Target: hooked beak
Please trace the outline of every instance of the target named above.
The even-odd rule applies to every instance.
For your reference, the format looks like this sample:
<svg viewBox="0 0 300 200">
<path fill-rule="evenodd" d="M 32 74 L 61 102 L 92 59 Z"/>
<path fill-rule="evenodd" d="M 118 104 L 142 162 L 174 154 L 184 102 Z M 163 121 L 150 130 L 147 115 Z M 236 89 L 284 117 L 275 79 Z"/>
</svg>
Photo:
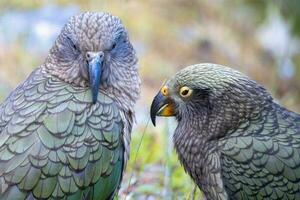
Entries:
<svg viewBox="0 0 300 200">
<path fill-rule="evenodd" d="M 156 116 L 164 116 L 166 117 L 175 115 L 174 106 L 167 93 L 166 86 L 164 86 L 159 93 L 155 96 L 151 105 L 150 113 L 151 119 L 152 122 L 155 127 L 156 124 Z"/>
<path fill-rule="evenodd" d="M 92 100 L 93 104 L 95 104 L 97 100 L 98 96 L 100 82 L 101 80 L 101 76 L 104 58 L 104 56 L 103 52 L 87 52 L 86 56 L 87 58 L 88 63 L 89 79 L 90 83 L 90 87 L 92 94 Z"/>
</svg>

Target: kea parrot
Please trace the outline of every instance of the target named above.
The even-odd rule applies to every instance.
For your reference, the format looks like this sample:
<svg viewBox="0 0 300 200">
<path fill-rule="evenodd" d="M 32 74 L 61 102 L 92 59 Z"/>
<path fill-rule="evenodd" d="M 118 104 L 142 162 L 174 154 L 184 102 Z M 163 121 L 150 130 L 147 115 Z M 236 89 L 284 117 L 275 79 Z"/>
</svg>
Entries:
<svg viewBox="0 0 300 200">
<path fill-rule="evenodd" d="M 136 54 L 129 40 L 128 34 L 120 19 L 107 13 L 84 12 L 70 18 L 60 33 L 43 64 L 36 68 L 27 79 L 14 90 L 0 106 L 0 199 L 18 200 L 47 199 L 82 200 L 90 200 L 95 199 L 100 200 L 113 199 L 119 188 L 124 170 L 129 156 L 130 134 L 134 120 L 134 106 L 139 96 L 140 90 L 140 80 L 138 75 Z"/>
<path fill-rule="evenodd" d="M 175 116 L 178 124 L 173 136 L 174 145 L 180 161 L 186 171 L 209 200 L 239 199 L 243 200 L 252 199 L 300 199 L 300 115 L 288 110 L 274 101 L 270 94 L 262 86 L 236 70 L 224 66 L 213 64 L 198 64 L 182 69 L 164 85 L 154 99 L 151 106 L 151 117 L 154 124 L 156 116 Z"/>
</svg>

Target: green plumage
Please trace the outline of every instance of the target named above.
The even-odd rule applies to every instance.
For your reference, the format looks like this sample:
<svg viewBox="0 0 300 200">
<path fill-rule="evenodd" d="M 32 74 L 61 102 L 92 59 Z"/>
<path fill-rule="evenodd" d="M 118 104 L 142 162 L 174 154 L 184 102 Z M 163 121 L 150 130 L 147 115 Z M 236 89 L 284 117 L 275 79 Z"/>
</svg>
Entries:
<svg viewBox="0 0 300 200">
<path fill-rule="evenodd" d="M 222 147 L 221 154 L 221 164 L 223 180 L 228 196 L 234 199 L 300 199 L 300 116 L 287 110 L 274 103 L 271 109 L 261 112 L 256 120 L 251 120 L 244 124 L 228 137 L 219 142 Z"/>
<path fill-rule="evenodd" d="M 70 85 L 43 73 L 38 69 L 20 86 L 12 93 L 0 107 L 0 199 L 104 199 L 112 198 L 121 180 L 124 162 L 124 148 L 122 140 L 122 130 L 123 124 L 117 107 L 111 98 L 100 92 L 96 104 L 92 104 L 91 91 L 87 88 L 81 88 Z"/>
<path fill-rule="evenodd" d="M 174 145 L 182 165 L 202 191 L 207 199 L 220 200 L 232 199 L 237 200 L 286 199 L 295 200 L 300 199 L 300 115 L 292 112 L 274 102 L 272 97 L 263 87 L 239 72 L 227 67 L 208 63 L 188 67 L 181 70 L 163 86 L 164 90 L 156 95 L 151 106 L 151 117 L 155 123 L 155 115 L 169 116 L 170 113 L 176 117 L 178 124 L 174 134 Z M 169 112 L 161 112 L 168 106 Z"/>
</svg>

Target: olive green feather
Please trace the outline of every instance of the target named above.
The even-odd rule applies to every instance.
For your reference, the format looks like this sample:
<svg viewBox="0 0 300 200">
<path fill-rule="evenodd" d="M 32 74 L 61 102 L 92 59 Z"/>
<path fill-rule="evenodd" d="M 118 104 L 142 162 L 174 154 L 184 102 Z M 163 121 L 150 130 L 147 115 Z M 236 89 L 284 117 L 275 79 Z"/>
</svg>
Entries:
<svg viewBox="0 0 300 200">
<path fill-rule="evenodd" d="M 229 138 L 225 138 L 220 142 L 223 147 L 221 151 L 221 160 L 223 180 L 228 195 L 233 199 L 264 199 L 300 199 L 300 117 L 274 103 L 272 110 L 260 112 L 260 123 L 250 121 L 247 126 L 236 130 Z M 250 136 L 243 136 L 249 131 Z"/>
<path fill-rule="evenodd" d="M 207 199 L 223 200 L 228 199 L 238 200 L 257 199 L 288 199 L 295 200 L 300 199 L 300 115 L 288 110 L 275 102 L 270 94 L 262 86 L 236 70 L 216 64 L 206 63 L 187 67 L 181 70 L 163 86 L 163 90 L 154 98 L 151 111 L 151 115 L 154 123 L 156 115 L 174 115 L 179 123 L 174 134 L 174 145 L 182 165 L 204 194 Z M 168 107 L 168 113 L 163 111 Z M 182 89 L 187 93 L 181 93 Z"/>
<path fill-rule="evenodd" d="M 124 148 L 122 140 L 123 123 L 116 105 L 109 97 L 102 93 L 99 94 L 97 103 L 93 105 L 89 89 L 77 88 L 45 74 L 37 69 L 25 82 L 12 93 L 0 107 L 0 199 L 24 199 L 28 198 L 41 199 L 109 199 L 115 192 L 120 182 L 124 165 Z M 38 82 L 32 81 L 38 76 Z"/>
</svg>

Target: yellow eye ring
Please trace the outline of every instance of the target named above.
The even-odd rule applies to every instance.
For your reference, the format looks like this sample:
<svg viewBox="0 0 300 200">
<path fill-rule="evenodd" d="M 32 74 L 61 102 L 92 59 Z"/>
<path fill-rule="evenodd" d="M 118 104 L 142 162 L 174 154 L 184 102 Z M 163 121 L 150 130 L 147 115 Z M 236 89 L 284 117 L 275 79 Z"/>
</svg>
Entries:
<svg viewBox="0 0 300 200">
<path fill-rule="evenodd" d="M 185 98 L 190 96 L 192 93 L 192 89 L 188 88 L 190 87 L 184 86 L 182 87 L 181 87 L 179 92 L 180 96 Z"/>
<path fill-rule="evenodd" d="M 163 86 L 161 89 L 161 93 L 165 96 L 168 96 L 168 87 L 167 86 Z"/>
</svg>

